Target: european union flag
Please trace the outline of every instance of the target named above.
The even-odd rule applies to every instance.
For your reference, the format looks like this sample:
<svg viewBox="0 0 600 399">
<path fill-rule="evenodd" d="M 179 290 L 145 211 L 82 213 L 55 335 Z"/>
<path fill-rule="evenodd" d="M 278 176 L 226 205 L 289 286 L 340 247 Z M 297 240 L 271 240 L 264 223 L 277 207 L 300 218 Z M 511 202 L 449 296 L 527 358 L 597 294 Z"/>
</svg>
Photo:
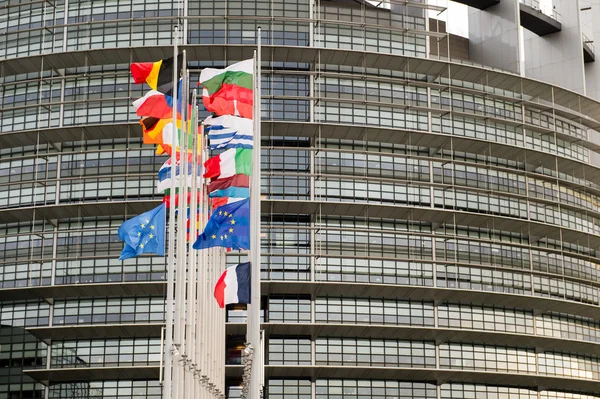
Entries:
<svg viewBox="0 0 600 399">
<path fill-rule="evenodd" d="M 193 245 L 193 249 L 203 249 L 217 246 L 241 250 L 248 250 L 250 246 L 250 227 L 249 229 L 250 213 L 249 198 L 216 208 L 207 223 L 203 233 L 199 235 L 197 240 Z"/>
<path fill-rule="evenodd" d="M 165 232 L 166 204 L 162 203 L 160 206 L 124 222 L 120 227 L 118 231 L 118 235 L 121 240 L 125 242 L 125 246 L 120 256 L 119 260 L 124 260 L 145 253 L 156 253 L 160 256 L 164 256 L 165 250 Z"/>
</svg>

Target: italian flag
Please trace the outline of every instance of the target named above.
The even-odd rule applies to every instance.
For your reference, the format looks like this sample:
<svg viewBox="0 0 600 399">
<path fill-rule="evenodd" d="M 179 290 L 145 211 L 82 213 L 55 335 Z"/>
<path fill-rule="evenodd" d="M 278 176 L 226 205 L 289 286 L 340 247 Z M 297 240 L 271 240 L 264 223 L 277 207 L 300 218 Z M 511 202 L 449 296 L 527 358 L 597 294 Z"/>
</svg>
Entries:
<svg viewBox="0 0 600 399">
<path fill-rule="evenodd" d="M 216 156 L 209 159 L 204 163 L 205 171 L 203 177 L 212 179 L 232 177 L 237 174 L 244 174 L 250 176 L 252 173 L 252 149 L 232 148 Z"/>
<path fill-rule="evenodd" d="M 240 116 L 244 118 L 252 119 L 253 97 L 253 81 L 254 61 L 250 59 L 232 65 L 224 69 L 206 68 L 201 72 L 200 78 L 200 82 L 203 86 L 203 103 L 207 111 L 222 115 L 229 115 Z"/>
</svg>

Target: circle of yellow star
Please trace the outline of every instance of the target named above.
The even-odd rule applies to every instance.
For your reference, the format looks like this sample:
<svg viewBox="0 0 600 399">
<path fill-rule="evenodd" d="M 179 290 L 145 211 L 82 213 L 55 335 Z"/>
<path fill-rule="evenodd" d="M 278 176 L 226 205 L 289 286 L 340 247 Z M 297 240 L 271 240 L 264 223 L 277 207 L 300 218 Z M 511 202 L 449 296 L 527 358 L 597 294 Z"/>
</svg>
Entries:
<svg viewBox="0 0 600 399">
<path fill-rule="evenodd" d="M 233 228 L 230 228 L 229 231 L 231 233 L 235 232 L 234 231 Z"/>
<path fill-rule="evenodd" d="M 212 239 L 216 239 L 217 237 L 217 236 L 213 234 L 212 237 Z"/>
<path fill-rule="evenodd" d="M 155 237 L 154 236 L 151 232 L 151 234 L 149 234 L 149 238 L 151 239 Z"/>
<path fill-rule="evenodd" d="M 235 225 L 235 221 L 233 218 L 231 221 L 231 225 Z"/>
</svg>

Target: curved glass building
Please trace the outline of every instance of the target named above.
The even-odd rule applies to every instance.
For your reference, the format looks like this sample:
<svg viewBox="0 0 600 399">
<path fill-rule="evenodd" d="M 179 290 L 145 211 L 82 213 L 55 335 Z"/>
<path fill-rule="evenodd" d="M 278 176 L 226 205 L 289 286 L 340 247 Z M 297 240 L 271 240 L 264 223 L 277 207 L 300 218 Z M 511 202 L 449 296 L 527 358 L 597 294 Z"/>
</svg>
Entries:
<svg viewBox="0 0 600 399">
<path fill-rule="evenodd" d="M 173 27 L 179 24 L 194 82 L 203 67 L 221 67 L 253 56 L 257 26 L 263 29 L 262 302 L 265 337 L 265 399 L 600 399 L 600 108 L 593 42 L 594 26 L 585 22 L 599 9 L 599 0 L 557 0 L 549 12 L 532 0 L 462 0 L 468 6 L 468 39 L 446 33 L 447 2 L 420 0 L 188 0 L 180 2 L 145 0 L 1 0 L 0 15 L 0 399 L 61 398 L 132 399 L 161 397 L 160 372 L 165 305 L 165 258 L 149 256 L 118 262 L 122 244 L 115 233 L 124 220 L 154 207 L 162 200 L 155 188 L 156 172 L 165 159 L 141 143 L 141 131 L 131 103 L 148 89 L 132 83 L 128 64 L 171 57 Z M 239 398 L 246 311 L 234 305 L 227 309 L 227 397 Z M 241 256 L 229 253 L 227 263 L 236 264 Z"/>
</svg>

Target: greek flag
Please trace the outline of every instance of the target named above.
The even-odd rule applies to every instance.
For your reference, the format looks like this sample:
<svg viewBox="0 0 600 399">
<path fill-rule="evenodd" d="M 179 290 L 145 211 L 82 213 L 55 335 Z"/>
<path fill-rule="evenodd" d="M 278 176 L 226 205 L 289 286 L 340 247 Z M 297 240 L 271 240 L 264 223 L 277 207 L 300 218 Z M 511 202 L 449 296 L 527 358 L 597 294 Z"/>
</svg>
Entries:
<svg viewBox="0 0 600 399">
<path fill-rule="evenodd" d="M 208 135 L 209 141 L 209 146 L 211 150 L 236 148 L 253 149 L 253 120 L 229 115 L 206 118 L 203 124 L 207 126 L 205 129 Z"/>
</svg>

